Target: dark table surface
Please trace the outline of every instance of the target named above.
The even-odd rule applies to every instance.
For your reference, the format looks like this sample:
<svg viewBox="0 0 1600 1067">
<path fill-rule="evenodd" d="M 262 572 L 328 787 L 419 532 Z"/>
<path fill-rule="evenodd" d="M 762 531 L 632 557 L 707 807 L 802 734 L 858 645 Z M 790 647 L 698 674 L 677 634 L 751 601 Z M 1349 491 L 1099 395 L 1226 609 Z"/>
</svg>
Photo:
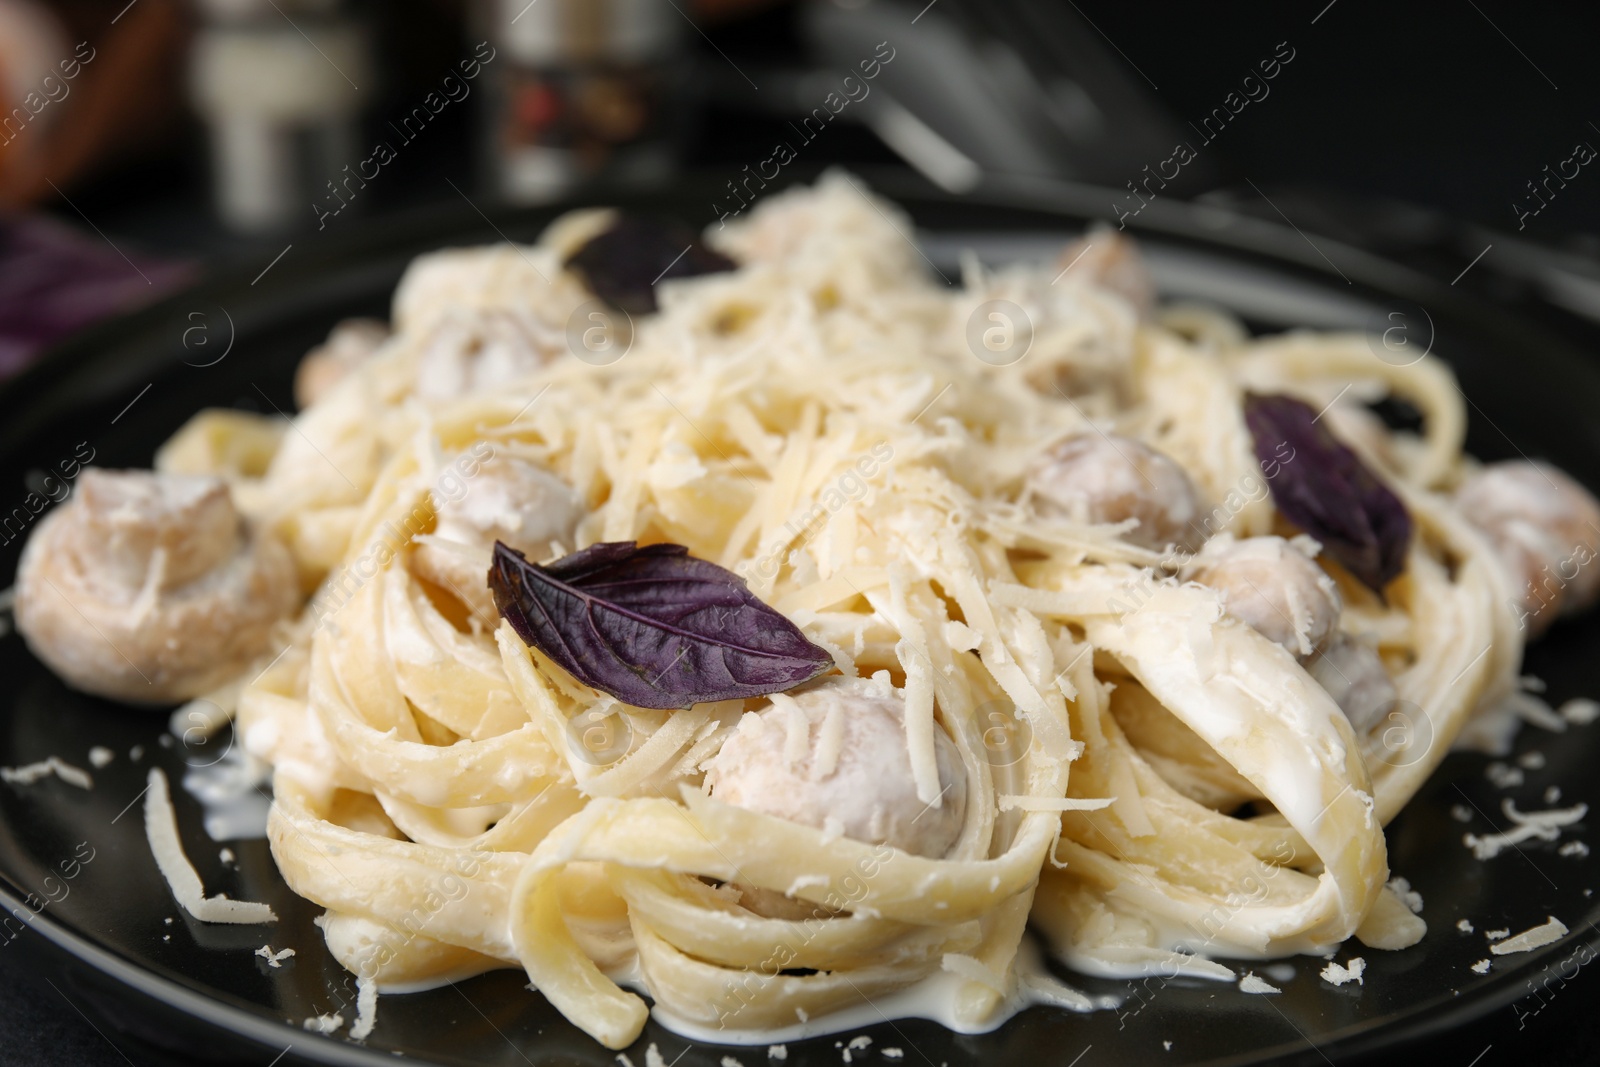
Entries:
<svg viewBox="0 0 1600 1067">
<path fill-rule="evenodd" d="M 1339 1063 L 1407 1064 L 1421 1056 L 1426 1063 L 1458 1067 L 1488 1067 L 1516 1063 L 1545 1065 L 1600 1063 L 1600 1013 L 1595 1010 L 1600 984 L 1586 967 L 1568 981 L 1552 980 L 1548 986 L 1474 1022 L 1399 1049 L 1357 1061 L 1340 1058 Z M 139 1047 L 130 1037 L 86 1016 L 41 974 L 29 970 L 22 940 L 40 937 L 29 930 L 16 942 L 0 948 L 0 1065 L 177 1065 L 192 1062 Z M 1456 244 L 1482 248 L 1490 237 L 1512 251 L 1515 239 L 1496 233 L 1482 238 L 1473 228 L 1414 227 L 1418 232 L 1450 235 L 1399 243 L 1395 235 L 1402 231 L 1380 212 L 1335 210 L 1335 205 L 1307 199 L 1303 207 L 1318 232 L 1332 232 L 1354 244 L 1363 244 L 1442 277 L 1459 268 Z M 1515 270 L 1516 256 L 1481 263 L 1464 282 L 1495 303 L 1538 318 L 1600 353 L 1600 326 L 1544 305 L 1537 290 Z M 152 199 L 143 214 L 128 214 L 129 229 L 149 232 L 163 224 L 159 213 L 172 207 Z M 202 258 L 215 250 L 194 246 L 162 248 L 168 254 Z M 1077 1067 L 1094 1067 L 1098 1060 L 1092 1047 Z M 1548 259 L 1541 254 L 1532 261 L 1548 268 Z M 1308 1046 L 1310 1062 L 1322 1062 Z"/>
<path fill-rule="evenodd" d="M 1584 968 L 1568 983 L 1552 982 L 1542 996 L 1531 995 L 1472 1024 L 1380 1056 L 1351 1061 L 1372 1067 L 1400 1067 L 1421 1061 L 1434 1067 L 1505 1067 L 1509 1065 L 1568 1065 L 1600 1063 L 1600 1015 L 1594 1006 L 1600 994 L 1600 979 Z M 182 1062 L 167 1055 L 155 1056 L 84 1016 L 57 991 L 18 964 L 19 953 L 0 951 L 0 1066 L 33 1067 L 46 1064 L 91 1067 L 178 1067 Z M 1077 1067 L 1098 1067 L 1092 1048 Z"/>
<path fill-rule="evenodd" d="M 1229 148 L 1236 172 L 1258 179 L 1307 228 L 1431 267 L 1449 278 L 1492 238 L 1466 232 L 1459 244 L 1397 249 L 1391 243 L 1430 227 L 1364 206 L 1318 217 L 1321 200 L 1290 205 L 1275 183 L 1317 179 L 1357 194 L 1428 203 L 1453 216 L 1506 227 L 1506 208 L 1525 170 L 1536 172 L 1545 147 L 1586 128 L 1555 104 L 1585 99 L 1579 75 L 1593 69 L 1583 53 L 1589 34 L 1571 32 L 1575 10 L 1561 10 L 1561 18 L 1520 18 L 1515 34 L 1564 84 L 1560 94 L 1527 69 L 1485 14 L 1464 6 L 1457 20 L 1426 10 L 1350 9 L 1349 27 L 1330 16 L 1317 32 L 1348 33 L 1361 43 L 1426 41 L 1429 47 L 1324 48 L 1326 61 L 1341 69 L 1363 55 L 1386 70 L 1388 81 L 1355 71 L 1310 102 L 1331 110 L 1335 119 L 1308 122 L 1300 108 L 1269 115 L 1270 123 Z M 1585 969 L 1571 979 L 1439 1036 L 1361 1062 L 1371 1064 L 1427 1063 L 1455 1067 L 1600 1063 L 1600 981 Z M 1253 4 L 1229 17 L 1197 7 L 1183 32 L 1172 32 L 1173 10 L 1157 20 L 1137 8 L 1084 2 L 1097 25 L 1156 72 L 1179 114 L 1200 114 L 1267 37 L 1236 31 L 1241 24 L 1275 23 L 1277 5 Z M 74 193 L 76 208 L 123 246 L 192 261 L 244 256 L 251 249 L 216 228 L 203 209 L 207 194 L 193 164 L 155 166 Z M 175 1065 L 185 1061 L 151 1053 L 86 1016 L 26 964 L 20 943 L 0 948 L 0 1065 Z M 453 161 L 470 157 L 468 130 L 440 129 L 438 151 L 417 155 L 384 191 L 394 203 L 373 199 L 375 214 L 449 193 L 445 176 L 474 187 Z M 1585 232 L 1600 214 L 1595 197 L 1572 195 L 1529 236 L 1570 252 L 1594 254 L 1600 240 Z M 706 125 L 717 133 L 689 153 L 699 163 L 750 159 L 746 147 L 771 143 L 760 123 L 720 115 Z M 1491 235 L 1501 246 L 1470 278 L 1496 303 L 1518 303 L 1529 288 L 1526 279 L 1492 273 L 1514 241 Z M 1443 108 L 1432 94 L 1393 83 L 1397 77 L 1428 86 L 1477 84 L 1492 103 Z M 882 162 L 886 155 L 863 134 L 841 130 L 836 154 L 847 163 Z M 1437 32 L 1451 38 L 1475 32 L 1468 60 L 1430 40 Z M 1440 165 L 1442 147 L 1459 142 L 1472 166 Z M 1437 132 L 1450 115 L 1464 125 L 1458 139 Z M 1329 162 L 1341 160 L 1361 173 L 1328 173 Z M 1203 24 L 1218 23 L 1214 36 L 1197 45 Z M 1361 122 L 1367 104 L 1388 121 Z M 80 225 L 80 215 L 61 207 L 60 217 Z M 1092 1048 L 1077 1067 L 1096 1067 Z M 1413 35 L 1404 23 L 1427 23 Z"/>
</svg>

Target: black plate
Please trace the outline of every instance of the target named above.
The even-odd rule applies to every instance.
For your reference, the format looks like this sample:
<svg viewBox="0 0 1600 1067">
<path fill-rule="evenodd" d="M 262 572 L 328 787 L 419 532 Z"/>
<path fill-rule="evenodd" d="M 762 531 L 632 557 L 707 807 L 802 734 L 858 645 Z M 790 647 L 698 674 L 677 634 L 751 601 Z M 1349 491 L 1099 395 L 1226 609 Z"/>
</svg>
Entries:
<svg viewBox="0 0 1600 1067">
<path fill-rule="evenodd" d="M 312 920 L 319 910 L 287 891 L 262 840 L 232 843 L 238 866 L 224 866 L 188 795 L 175 796 L 188 850 L 209 891 L 270 903 L 282 920 L 269 928 L 195 924 L 175 905 L 147 850 L 138 800 L 152 762 L 178 781 L 185 761 L 210 762 L 225 739 L 193 748 L 165 735 L 166 718 L 79 696 L 53 678 L 14 635 L 0 639 L 0 672 L 11 693 L 0 764 L 13 766 L 55 755 L 84 767 L 93 744 L 118 753 L 86 793 L 51 778 L 29 786 L 0 786 L 0 903 L 33 931 L 0 943 L 0 950 L 29 957 L 72 1003 L 134 1039 L 195 1058 L 264 1063 L 288 1048 L 284 1061 L 386 1065 L 400 1052 L 415 1062 L 458 1065 L 570 1063 L 612 1067 L 614 1056 L 574 1029 L 509 970 L 420 995 L 381 998 L 376 1033 L 364 1044 L 306 1034 L 300 1021 L 328 1011 L 353 1016 L 353 980 L 328 956 Z M 1298 957 L 1279 997 L 1246 996 L 1227 984 L 1069 979 L 1090 991 L 1123 995 L 1125 1008 L 1086 1016 L 1033 1008 L 990 1035 L 956 1036 L 927 1021 L 907 1020 L 865 1028 L 875 1050 L 898 1045 L 908 1066 L 1071 1061 L 1093 1045 L 1095 1062 L 1254 1063 L 1282 1057 L 1321 1062 L 1438 1031 L 1527 995 L 1534 975 L 1589 958 L 1600 904 L 1587 896 L 1600 858 L 1564 857 L 1540 841 L 1480 863 L 1461 844 L 1463 831 L 1502 828 L 1501 797 L 1514 796 L 1524 810 L 1541 808 L 1546 785 L 1560 785 L 1563 804 L 1597 800 L 1586 767 L 1597 755 L 1595 726 L 1559 736 L 1526 729 L 1518 752 L 1541 752 L 1546 764 L 1505 794 L 1484 778 L 1485 757 L 1454 754 L 1389 829 L 1391 866 L 1424 895 L 1430 932 L 1421 945 L 1401 953 L 1368 952 L 1365 986 L 1331 987 L 1317 977 L 1322 961 Z M 0 396 L 0 479 L 15 499 L 0 500 L 0 572 L 12 574 L 30 516 L 27 490 L 85 446 L 103 466 L 147 466 L 156 446 L 202 405 L 289 410 L 291 373 L 298 358 L 342 316 L 385 313 L 392 288 L 412 254 L 446 244 L 533 238 L 553 212 L 503 213 L 487 219 L 464 207 L 337 239 L 305 238 L 253 285 L 258 266 L 82 336 Z M 1577 351 L 1441 284 L 1345 247 L 1215 211 L 1156 203 L 1135 221 L 1167 295 L 1200 297 L 1236 309 L 1256 328 L 1405 325 L 1411 342 L 1449 356 L 1472 403 L 1471 448 L 1482 457 L 1547 456 L 1592 486 L 1600 484 L 1600 376 Z M 954 277 L 953 252 L 974 244 L 994 259 L 1055 248 L 1111 202 L 1112 194 L 1061 188 L 974 204 L 900 192 L 934 261 Z M 1600 618 L 1564 625 L 1529 654 L 1528 670 L 1546 679 L 1552 702 L 1600 692 L 1600 664 L 1591 658 Z M 1468 967 L 1487 955 L 1484 929 L 1533 927 L 1553 913 L 1574 932 L 1546 949 L 1502 958 L 1482 977 Z M 725 1054 L 758 1065 L 765 1050 L 691 1045 L 652 1023 L 630 1057 L 641 1067 L 648 1042 L 680 1067 L 717 1067 Z M 835 1037 L 790 1044 L 788 1065 L 840 1063 Z M 653 197 L 647 206 L 702 220 L 709 196 Z M 278 970 L 253 955 L 265 943 L 299 953 Z M 1456 805 L 1475 809 L 1469 825 L 1451 817 Z M 36 915 L 22 900 L 55 898 Z M 1479 932 L 1458 932 L 1463 917 Z"/>
</svg>

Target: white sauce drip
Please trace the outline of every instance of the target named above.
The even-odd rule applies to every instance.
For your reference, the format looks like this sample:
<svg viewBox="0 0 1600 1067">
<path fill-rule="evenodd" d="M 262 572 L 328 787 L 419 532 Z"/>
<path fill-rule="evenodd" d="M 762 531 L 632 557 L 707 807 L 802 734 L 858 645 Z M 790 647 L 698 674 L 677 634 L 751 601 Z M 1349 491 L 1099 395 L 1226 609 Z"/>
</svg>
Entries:
<svg viewBox="0 0 1600 1067">
<path fill-rule="evenodd" d="M 237 743 L 216 763 L 190 766 L 183 780 L 184 789 L 203 806 L 205 831 L 213 841 L 237 841 L 265 838 L 271 798 L 259 787 L 269 779 L 270 767 L 246 753 Z"/>
<path fill-rule="evenodd" d="M 957 997 L 965 981 L 959 974 L 941 970 L 904 989 L 874 998 L 872 1002 L 833 1012 L 786 1027 L 767 1029 L 720 1029 L 688 1021 L 657 1004 L 651 1011 L 656 1021 L 678 1035 L 699 1042 L 754 1046 L 774 1045 L 857 1030 L 889 1020 L 916 1018 L 932 1020 L 951 1031 L 966 1034 L 989 1033 L 1029 1006 L 1046 1005 L 1081 1011 L 1114 1010 L 1122 1004 L 1120 998 L 1109 996 L 1090 997 L 1064 986 L 1043 964 L 1041 954 L 1030 935 L 1021 944 L 1013 970 L 1014 977 L 1011 992 L 989 1018 L 976 1025 L 959 1019 L 955 1010 Z"/>
</svg>

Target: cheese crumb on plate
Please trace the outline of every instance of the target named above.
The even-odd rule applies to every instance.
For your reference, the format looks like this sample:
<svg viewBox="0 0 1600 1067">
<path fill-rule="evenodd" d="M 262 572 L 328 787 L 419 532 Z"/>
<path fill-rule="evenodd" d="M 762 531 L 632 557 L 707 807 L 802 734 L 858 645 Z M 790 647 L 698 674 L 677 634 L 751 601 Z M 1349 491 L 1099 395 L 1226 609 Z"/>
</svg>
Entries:
<svg viewBox="0 0 1600 1067">
<path fill-rule="evenodd" d="M 1320 974 L 1323 979 L 1333 985 L 1340 986 L 1352 981 L 1364 986 L 1363 976 L 1366 965 L 1364 958 L 1356 957 L 1350 959 L 1346 965 L 1342 966 L 1335 962 L 1330 961 Z"/>
</svg>

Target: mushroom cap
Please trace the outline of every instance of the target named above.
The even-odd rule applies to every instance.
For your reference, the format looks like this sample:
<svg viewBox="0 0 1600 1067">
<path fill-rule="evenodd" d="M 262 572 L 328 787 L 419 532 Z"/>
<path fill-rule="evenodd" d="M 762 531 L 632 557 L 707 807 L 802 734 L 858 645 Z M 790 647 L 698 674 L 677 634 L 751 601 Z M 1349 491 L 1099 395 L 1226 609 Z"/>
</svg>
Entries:
<svg viewBox="0 0 1600 1067">
<path fill-rule="evenodd" d="M 1041 453 L 1029 467 L 1025 485 L 1038 502 L 1040 511 L 1098 524 L 1137 520 L 1138 525 L 1122 535 L 1126 541 L 1156 550 L 1171 544 L 1189 548 L 1196 536 L 1192 523 L 1201 511 L 1196 488 L 1186 472 L 1177 462 L 1133 438 L 1090 432 L 1061 440 Z"/>
<path fill-rule="evenodd" d="M 40 521 L 23 552 L 17 579 L 16 618 L 18 627 L 33 652 L 74 688 L 113 699 L 137 703 L 171 703 L 207 693 L 239 672 L 267 648 L 273 624 L 294 610 L 300 599 L 294 565 L 286 549 L 270 536 L 255 536 L 241 523 L 222 481 L 210 477 L 92 470 L 83 472 L 77 495 Z"/>
<path fill-rule="evenodd" d="M 1265 536 L 1236 540 L 1226 537 L 1212 539 L 1186 570 L 1186 577 L 1220 591 L 1226 611 L 1297 656 L 1308 656 L 1323 646 L 1336 631 L 1343 603 L 1333 579 L 1297 547 L 1279 536 Z"/>
<path fill-rule="evenodd" d="M 342 321 L 335 325 L 324 342 L 308 352 L 297 367 L 294 384 L 294 393 L 297 406 L 302 410 L 311 406 L 348 375 L 358 365 L 377 350 L 391 336 L 387 324 L 375 319 L 355 318 Z"/>
<path fill-rule="evenodd" d="M 1600 594 L 1600 501 L 1561 470 L 1544 463 L 1516 460 L 1489 464 L 1468 477 L 1457 491 L 1456 502 L 1466 519 L 1485 533 L 1518 586 L 1535 633 L 1545 630 L 1557 614 L 1571 614 L 1589 608 Z"/>
<path fill-rule="evenodd" d="M 1334 698 L 1359 736 L 1374 727 L 1394 705 L 1398 697 L 1397 690 L 1376 650 L 1364 642 L 1347 634 L 1340 633 L 1328 642 L 1327 646 L 1306 662 L 1307 672 Z"/>
<path fill-rule="evenodd" d="M 746 714 L 707 768 L 706 785 L 714 799 L 812 827 L 835 830 L 844 836 L 872 844 L 886 844 L 917 855 L 936 858 L 946 855 L 961 834 L 967 803 L 967 781 L 958 750 L 941 729 L 934 729 L 935 749 L 942 795 L 935 805 L 919 800 L 906 740 L 904 695 L 890 686 L 865 679 L 833 679 Z"/>
<path fill-rule="evenodd" d="M 520 312 L 488 309 L 473 313 L 448 313 L 439 320 L 423 349 L 417 366 L 416 387 L 418 394 L 430 400 L 445 400 L 471 393 L 484 391 L 526 378 L 567 350 L 565 329 Z"/>
<path fill-rule="evenodd" d="M 417 544 L 410 559 L 413 572 L 454 593 L 483 618 L 494 618 L 496 613 L 487 584 L 490 551 L 497 540 L 523 553 L 532 561 L 548 560 L 558 544 L 572 547 L 583 507 L 575 492 L 551 471 L 525 458 L 495 453 L 477 465 L 477 473 L 455 483 L 459 490 L 447 492 L 442 479 L 432 492 L 437 519 L 433 537 L 469 547 L 472 551 L 464 552 L 434 543 Z"/>
<path fill-rule="evenodd" d="M 1156 292 L 1154 282 L 1135 241 L 1106 226 L 1097 226 L 1093 231 L 1070 243 L 1057 258 L 1057 265 L 1097 288 L 1113 293 L 1127 301 L 1141 319 L 1151 319 L 1156 305 Z"/>
<path fill-rule="evenodd" d="M 88 467 L 78 481 L 76 521 L 63 531 L 68 550 L 75 554 L 91 575 L 117 586 L 142 586 L 153 566 L 162 568 L 157 580 L 162 589 L 179 586 L 201 575 L 237 550 L 240 537 L 240 521 L 224 481 L 208 475 L 161 474 L 145 471 L 112 471 Z"/>
</svg>

